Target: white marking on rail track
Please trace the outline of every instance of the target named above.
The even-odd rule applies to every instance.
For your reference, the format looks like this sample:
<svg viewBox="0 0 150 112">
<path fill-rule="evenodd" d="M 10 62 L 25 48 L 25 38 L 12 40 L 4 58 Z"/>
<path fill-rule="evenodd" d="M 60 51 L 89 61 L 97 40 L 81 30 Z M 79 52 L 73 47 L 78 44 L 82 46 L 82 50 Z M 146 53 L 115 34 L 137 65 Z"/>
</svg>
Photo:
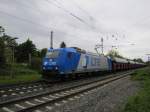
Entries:
<svg viewBox="0 0 150 112">
<path fill-rule="evenodd" d="M 14 111 L 6 107 L 1 108 L 6 112 L 14 112 Z"/>
<path fill-rule="evenodd" d="M 16 88 L 17 91 L 21 89 L 20 88 Z"/>
<path fill-rule="evenodd" d="M 33 99 L 36 101 L 40 103 L 44 103 L 46 101 L 44 101 L 37 99 Z"/>
<path fill-rule="evenodd" d="M 22 87 L 22 89 L 27 89 L 24 87 Z"/>
<path fill-rule="evenodd" d="M 36 112 L 42 112 L 44 111 L 38 110 L 33 111 Z"/>
<path fill-rule="evenodd" d="M 57 94 L 59 93 L 55 94 L 55 95 L 60 97 L 65 95 L 61 94 Z"/>
<path fill-rule="evenodd" d="M 85 95 L 81 94 L 80 94 L 81 97 Z"/>
<path fill-rule="evenodd" d="M 0 92 L 3 93 L 6 91 L 2 90 Z"/>
<path fill-rule="evenodd" d="M 24 92 L 19 92 L 20 94 L 24 94 Z"/>
<path fill-rule="evenodd" d="M 15 104 L 16 107 L 23 109 L 27 108 L 19 104 Z"/>
<path fill-rule="evenodd" d="M 79 99 L 81 97 L 78 96 L 74 96 L 74 98 Z"/>
<path fill-rule="evenodd" d="M 37 91 L 37 89 L 34 89 L 34 91 Z"/>
<path fill-rule="evenodd" d="M 29 93 L 33 91 L 28 90 L 27 92 Z"/>
<path fill-rule="evenodd" d="M 62 101 L 63 103 L 67 103 L 69 101 L 63 100 Z"/>
<path fill-rule="evenodd" d="M 92 93 L 92 91 L 87 91 L 88 94 Z"/>
<path fill-rule="evenodd" d="M 42 112 L 44 111 L 39 110 L 35 110 L 35 112 Z"/>
<path fill-rule="evenodd" d="M 21 89 L 17 88 L 16 88 L 17 91 Z"/>
<path fill-rule="evenodd" d="M 96 89 L 92 89 L 91 92 L 94 92 L 95 90 Z"/>
<path fill-rule="evenodd" d="M 42 97 L 42 99 L 47 100 L 53 100 L 51 99 L 46 97 Z"/>
<path fill-rule="evenodd" d="M 51 98 L 59 98 L 57 96 L 49 95 Z"/>
<path fill-rule="evenodd" d="M 54 108 L 50 106 L 46 106 L 46 107 L 48 110 L 52 110 Z"/>
<path fill-rule="evenodd" d="M 56 103 L 55 102 L 55 106 L 60 106 L 62 104 Z"/>
<path fill-rule="evenodd" d="M 70 98 L 68 99 L 71 101 L 75 100 L 76 99 Z"/>
<path fill-rule="evenodd" d="M 41 90 L 43 90 L 43 88 L 38 88 Z"/>
<path fill-rule="evenodd" d="M 62 94 L 67 95 L 70 93 L 63 92 Z"/>
<path fill-rule="evenodd" d="M 18 95 L 16 93 L 12 93 L 11 95 Z"/>
<path fill-rule="evenodd" d="M 90 93 L 87 92 L 82 93 L 86 95 Z"/>
<path fill-rule="evenodd" d="M 71 91 L 64 91 L 67 93 L 71 93 Z"/>
<path fill-rule="evenodd" d="M 61 93 L 59 96 L 61 97 L 65 95 Z"/>
<path fill-rule="evenodd" d="M 74 92 L 76 90 L 71 90 L 69 91 Z"/>
<path fill-rule="evenodd" d="M 7 91 L 11 91 L 10 92 L 14 90 L 10 89 Z"/>
<path fill-rule="evenodd" d="M 37 105 L 28 101 L 27 101 L 24 103 L 34 106 Z"/>
<path fill-rule="evenodd" d="M 9 96 L 5 94 L 3 95 L 2 96 L 2 97 L 6 97 Z"/>
</svg>

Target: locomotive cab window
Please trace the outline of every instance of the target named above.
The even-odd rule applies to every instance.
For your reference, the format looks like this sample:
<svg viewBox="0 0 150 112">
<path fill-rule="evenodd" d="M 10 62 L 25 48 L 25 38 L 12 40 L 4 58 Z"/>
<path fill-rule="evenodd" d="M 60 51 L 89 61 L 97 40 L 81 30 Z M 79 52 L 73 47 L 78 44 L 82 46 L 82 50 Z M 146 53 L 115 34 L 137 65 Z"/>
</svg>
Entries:
<svg viewBox="0 0 150 112">
<path fill-rule="evenodd" d="M 49 58 L 57 58 L 59 55 L 59 51 L 49 51 L 51 52 L 47 52 L 46 57 Z"/>
</svg>

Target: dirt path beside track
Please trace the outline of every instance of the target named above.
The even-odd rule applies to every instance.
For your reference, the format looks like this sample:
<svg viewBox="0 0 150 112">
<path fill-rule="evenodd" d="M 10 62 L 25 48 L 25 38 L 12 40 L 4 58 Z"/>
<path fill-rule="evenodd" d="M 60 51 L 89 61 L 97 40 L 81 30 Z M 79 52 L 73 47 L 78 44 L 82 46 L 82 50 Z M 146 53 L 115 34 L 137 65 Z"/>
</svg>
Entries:
<svg viewBox="0 0 150 112">
<path fill-rule="evenodd" d="M 118 80 L 102 87 L 83 95 L 78 98 L 71 101 L 69 101 L 63 105 L 57 108 L 56 111 L 65 112 L 118 112 L 120 109 L 121 106 L 122 108 L 124 104 L 128 97 L 136 94 L 140 87 L 140 86 L 137 82 L 130 80 L 130 77 L 132 76 L 128 76 L 128 77 Z"/>
</svg>

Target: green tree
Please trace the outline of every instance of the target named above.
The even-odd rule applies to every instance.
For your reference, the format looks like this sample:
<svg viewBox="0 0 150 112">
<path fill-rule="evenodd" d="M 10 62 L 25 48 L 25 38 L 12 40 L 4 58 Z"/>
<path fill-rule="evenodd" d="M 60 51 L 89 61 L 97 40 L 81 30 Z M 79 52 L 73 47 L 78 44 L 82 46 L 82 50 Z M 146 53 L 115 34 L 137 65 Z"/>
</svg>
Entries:
<svg viewBox="0 0 150 112">
<path fill-rule="evenodd" d="M 47 48 L 43 48 L 41 51 L 41 53 L 40 53 L 42 58 L 46 55 L 47 51 Z"/>
<path fill-rule="evenodd" d="M 0 27 L 0 35 L 4 35 L 5 34 L 5 30 L 1 25 Z"/>
<path fill-rule="evenodd" d="M 60 44 L 60 48 L 65 48 L 66 46 L 65 42 L 63 42 Z"/>
<path fill-rule="evenodd" d="M 5 50 L 5 45 L 3 40 L 1 36 L 0 38 L 0 66 L 3 66 L 5 63 L 5 54 L 4 56 Z"/>
<path fill-rule="evenodd" d="M 134 61 L 142 63 L 145 62 L 140 58 L 136 58 L 138 59 L 133 59 Z"/>
<path fill-rule="evenodd" d="M 5 30 L 1 25 L 0 28 L 0 67 L 4 65 L 6 61 L 5 54 L 5 42 L 3 38 L 3 33 L 4 35 Z"/>
<path fill-rule="evenodd" d="M 110 50 L 107 54 L 107 56 L 110 56 L 112 58 L 116 57 L 120 58 L 124 58 L 124 57 L 120 55 L 118 51 L 114 50 Z"/>
<path fill-rule="evenodd" d="M 28 62 L 29 60 L 29 55 L 33 56 L 32 57 L 36 56 L 36 49 L 37 51 L 35 44 L 33 44 L 33 42 L 29 39 L 27 39 L 27 41 L 19 45 L 18 45 L 16 53 L 17 61 L 20 62 Z"/>
<path fill-rule="evenodd" d="M 5 50 L 4 54 L 6 59 L 6 63 L 11 63 L 12 61 L 13 50 L 14 48 L 14 51 L 17 46 L 18 45 L 14 37 L 12 37 L 8 35 L 3 35 L 2 38 L 3 42 L 4 40 L 5 45 L 4 52 Z"/>
</svg>

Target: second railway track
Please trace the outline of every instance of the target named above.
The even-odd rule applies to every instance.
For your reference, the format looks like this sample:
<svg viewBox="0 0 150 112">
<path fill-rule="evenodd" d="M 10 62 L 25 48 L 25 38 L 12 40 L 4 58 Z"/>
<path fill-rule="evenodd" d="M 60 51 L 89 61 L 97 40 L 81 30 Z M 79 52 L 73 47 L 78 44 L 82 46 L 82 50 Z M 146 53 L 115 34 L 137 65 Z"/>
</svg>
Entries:
<svg viewBox="0 0 150 112">
<path fill-rule="evenodd" d="M 53 108 L 51 107 L 54 105 L 59 105 L 60 102 L 65 102 L 66 99 L 70 99 L 74 97 L 76 97 L 81 94 L 88 94 L 86 93 L 96 88 L 98 88 L 102 86 L 117 80 L 125 77 L 132 73 L 133 72 L 127 72 L 125 73 L 120 75 L 114 76 L 110 76 L 106 78 L 90 82 L 74 86 L 57 90 L 52 92 L 48 92 L 41 94 L 33 96 L 30 96 L 14 100 L 6 102 L 0 104 L 0 112 L 28 112 L 32 111 L 39 112 L 43 112 L 43 111 L 39 109 L 44 108 L 45 108 L 44 111 L 46 110 L 48 111 L 52 111 Z"/>
<path fill-rule="evenodd" d="M 0 88 L 0 98 L 2 99 L 14 97 L 19 95 L 23 95 L 29 93 L 36 92 L 37 91 L 41 91 L 45 89 L 46 88 L 50 87 L 52 85 L 47 83 L 46 83 L 43 81 L 39 81 L 39 82 L 28 84 L 22 84 L 18 85 L 20 84 L 13 86 L 12 86 L 8 87 L 10 86 L 6 87 Z"/>
</svg>

